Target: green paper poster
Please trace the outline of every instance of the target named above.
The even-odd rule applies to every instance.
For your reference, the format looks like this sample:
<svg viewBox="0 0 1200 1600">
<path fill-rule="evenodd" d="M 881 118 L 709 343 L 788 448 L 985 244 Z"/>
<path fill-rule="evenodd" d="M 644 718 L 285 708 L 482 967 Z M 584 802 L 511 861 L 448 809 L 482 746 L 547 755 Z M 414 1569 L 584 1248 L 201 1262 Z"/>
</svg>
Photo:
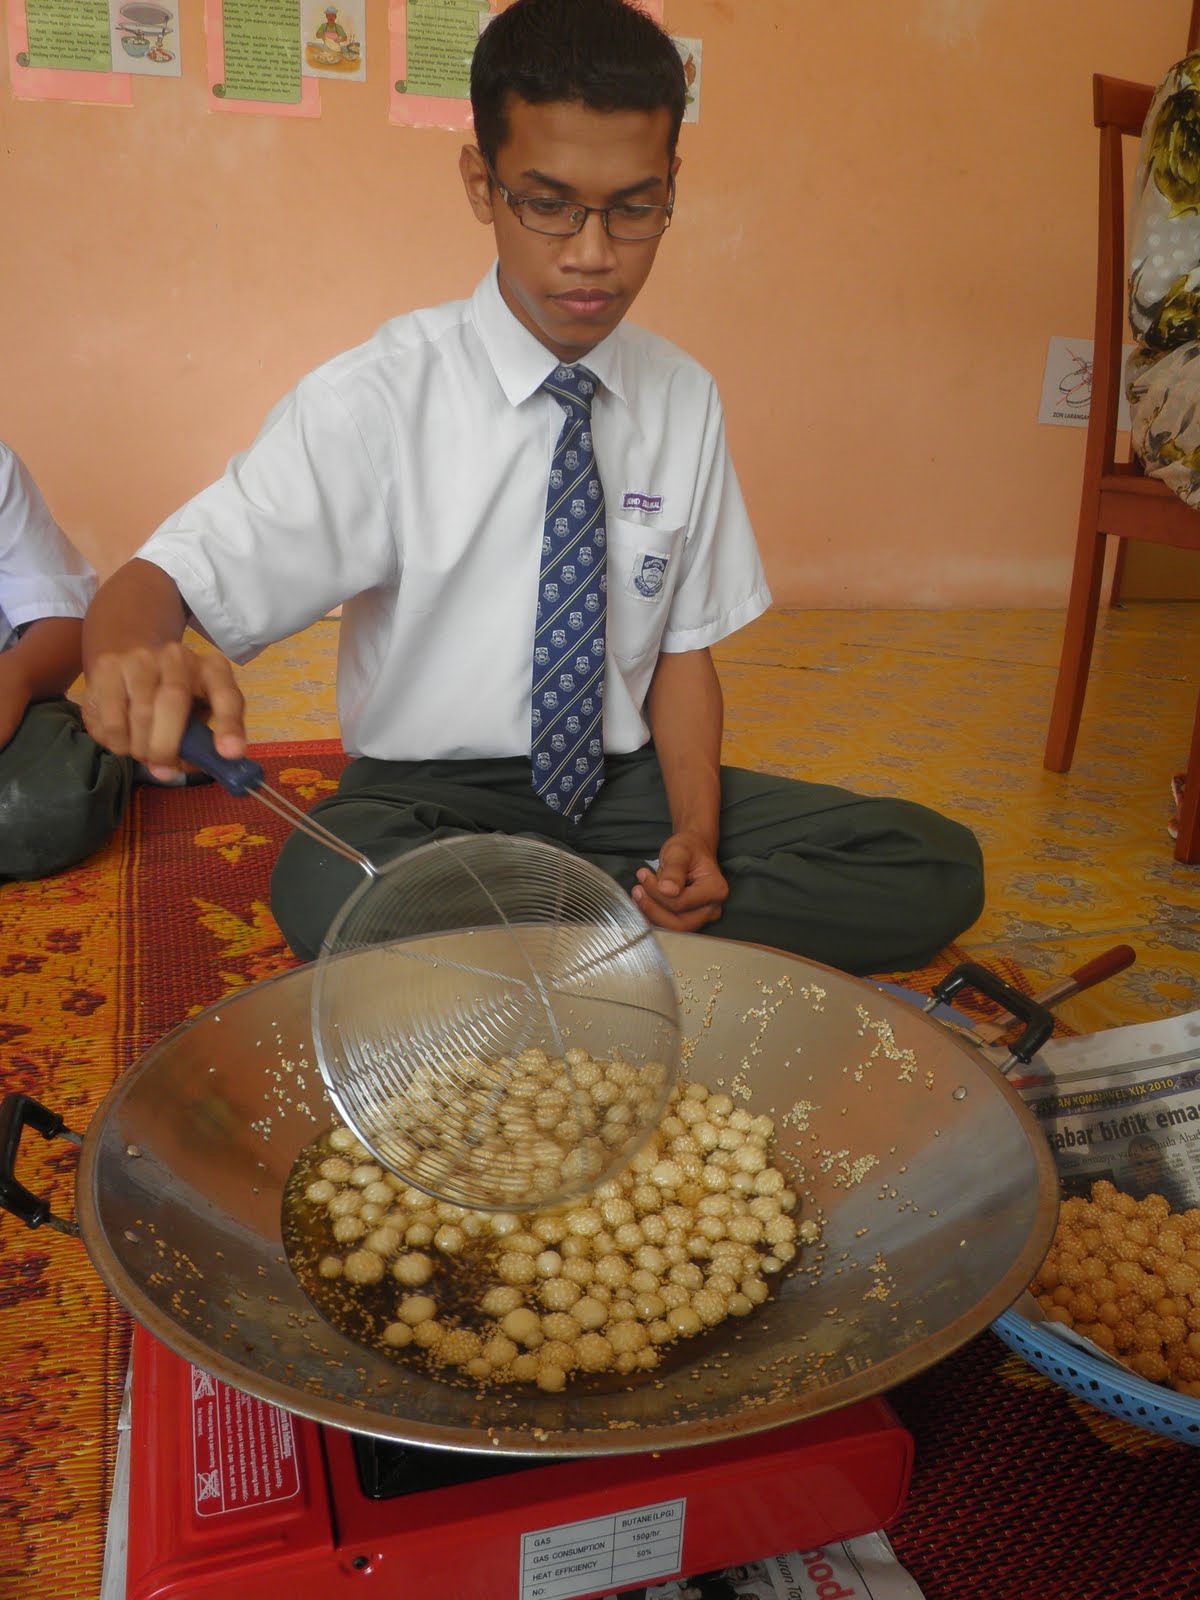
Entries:
<svg viewBox="0 0 1200 1600">
<path fill-rule="evenodd" d="M 486 0 L 408 0 L 406 16 L 406 54 L 405 91 L 410 94 L 440 97 L 468 98 L 469 93 L 470 62 L 479 37 L 480 19 L 490 11 Z"/>
<path fill-rule="evenodd" d="M 26 18 L 28 41 L 27 61 L 21 63 L 32 69 L 60 69 L 107 73 L 112 71 L 108 0 L 26 0 Z"/>
<path fill-rule="evenodd" d="M 301 25 L 299 0 L 223 0 L 223 95 L 231 99 L 297 104 L 301 98 Z"/>
</svg>

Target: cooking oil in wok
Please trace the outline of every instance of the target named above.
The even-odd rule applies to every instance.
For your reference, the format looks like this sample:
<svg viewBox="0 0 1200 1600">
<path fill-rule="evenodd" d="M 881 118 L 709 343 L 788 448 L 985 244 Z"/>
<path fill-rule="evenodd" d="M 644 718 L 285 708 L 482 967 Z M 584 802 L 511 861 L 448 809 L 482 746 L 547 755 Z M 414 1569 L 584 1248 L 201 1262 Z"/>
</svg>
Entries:
<svg viewBox="0 0 1200 1600">
<path fill-rule="evenodd" d="M 729 1098 L 686 1087 L 675 1094 L 659 1131 L 620 1178 L 565 1209 L 498 1218 L 439 1204 L 415 1193 L 374 1166 L 361 1146 L 338 1167 L 340 1201 L 322 1181 L 320 1201 L 310 1198 L 310 1186 L 330 1173 L 330 1134 L 302 1151 L 284 1188 L 282 1234 L 290 1263 L 303 1290 L 322 1316 L 343 1333 L 399 1362 L 413 1363 L 447 1381 L 536 1387 L 553 1392 L 568 1385 L 607 1390 L 691 1364 L 737 1335 L 738 1323 L 769 1299 L 797 1258 L 797 1244 L 816 1239 L 814 1225 L 794 1222 L 795 1191 L 766 1155 L 772 1121 L 735 1111 Z M 337 1241 L 329 1207 L 364 1216 L 359 1238 Z M 393 1231 L 383 1255 L 359 1248 L 383 1225 Z M 434 1247 L 432 1224 L 443 1218 L 450 1252 Z M 355 1160 L 361 1192 L 378 1197 L 361 1205 L 347 1179 Z"/>
</svg>

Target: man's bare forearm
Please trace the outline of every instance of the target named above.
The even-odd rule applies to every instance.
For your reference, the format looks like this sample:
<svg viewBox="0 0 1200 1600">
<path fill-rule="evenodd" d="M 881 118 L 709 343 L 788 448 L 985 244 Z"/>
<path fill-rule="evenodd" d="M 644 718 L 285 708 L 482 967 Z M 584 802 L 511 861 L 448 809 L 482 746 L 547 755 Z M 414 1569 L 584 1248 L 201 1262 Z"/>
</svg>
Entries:
<svg viewBox="0 0 1200 1600">
<path fill-rule="evenodd" d="M 664 653 L 659 659 L 647 701 L 647 714 L 667 793 L 674 832 L 698 835 L 714 850 L 718 842 L 720 803 L 720 757 L 723 726 L 723 696 L 708 649 L 679 653 Z"/>
<path fill-rule="evenodd" d="M 160 568 L 136 557 L 122 566 L 101 586 L 86 614 L 83 635 L 83 667 L 89 675 L 101 657 L 140 648 L 152 649 L 183 638 L 188 614 L 174 581 Z"/>
<path fill-rule="evenodd" d="M 81 662 L 81 624 L 78 618 L 48 617 L 30 623 L 22 630 L 19 638 L 0 658 L 0 672 L 24 704 L 62 695 L 79 674 Z"/>
</svg>

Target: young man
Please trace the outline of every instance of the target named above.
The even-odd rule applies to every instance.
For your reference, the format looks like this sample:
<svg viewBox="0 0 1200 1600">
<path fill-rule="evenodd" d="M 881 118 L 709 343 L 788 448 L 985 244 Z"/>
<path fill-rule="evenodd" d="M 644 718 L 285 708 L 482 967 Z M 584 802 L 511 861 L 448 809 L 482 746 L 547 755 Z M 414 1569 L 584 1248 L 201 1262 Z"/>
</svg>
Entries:
<svg viewBox="0 0 1200 1600">
<path fill-rule="evenodd" d="M 95 588 L 94 574 L 60 531 L 28 471 L 9 448 L 0 442 L 0 882 L 41 878 L 83 861 L 106 841 L 119 821 L 129 789 L 131 762 L 100 748 L 84 730 L 80 710 L 64 693 L 79 673 L 83 614 Z"/>
<path fill-rule="evenodd" d="M 720 767 L 722 700 L 708 647 L 763 612 L 770 600 L 726 445 L 713 380 L 679 350 L 623 321 L 650 271 L 674 207 L 685 78 L 672 41 L 644 14 L 618 0 L 516 0 L 483 33 L 471 68 L 476 144 L 463 149 L 459 168 L 473 214 L 494 233 L 498 262 L 469 300 L 402 317 L 308 377 L 274 410 L 252 448 L 163 527 L 101 591 L 86 624 L 89 724 L 101 740 L 170 772 L 194 701 L 207 705 L 219 751 L 243 751 L 242 701 L 227 660 L 197 657 L 178 643 L 190 618 L 236 661 L 342 605 L 338 715 L 351 763 L 320 821 L 380 863 L 439 836 L 480 829 L 535 835 L 580 852 L 626 885 L 655 926 L 763 941 L 860 973 L 920 963 L 977 916 L 983 893 L 978 847 L 968 830 L 920 807 Z M 275 866 L 271 905 L 294 951 L 308 958 L 360 872 L 295 835 Z"/>
</svg>

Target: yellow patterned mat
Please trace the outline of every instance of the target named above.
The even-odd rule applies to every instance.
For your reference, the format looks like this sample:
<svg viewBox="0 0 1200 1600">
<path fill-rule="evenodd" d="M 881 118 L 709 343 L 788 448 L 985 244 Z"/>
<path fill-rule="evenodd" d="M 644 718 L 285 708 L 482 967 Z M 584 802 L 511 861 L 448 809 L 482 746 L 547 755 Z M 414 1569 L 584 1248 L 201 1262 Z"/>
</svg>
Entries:
<svg viewBox="0 0 1200 1600">
<path fill-rule="evenodd" d="M 284 827 L 269 813 L 214 786 L 185 790 L 139 789 L 120 834 L 84 867 L 39 884 L 9 884 L 0 893 L 0 1060 L 3 1088 L 27 1093 L 83 1134 L 111 1084 L 152 1043 L 196 1011 L 293 963 L 266 906 L 267 879 Z M 128 1346 L 128 1321 L 101 1284 L 80 1241 L 43 1226 L 30 1231 L 6 1216 L 0 1224 L 0 1326 L 3 1330 L 3 1381 L 0 1385 L 0 1593 L 8 1600 L 87 1600 L 99 1592 L 105 1519 Z M 73 1219 L 76 1149 L 65 1141 L 46 1142 L 27 1129 L 20 1150 L 17 1177 L 58 1218 Z M 334 786 L 344 758 L 335 742 L 260 750 L 271 783 L 303 806 Z"/>
</svg>

